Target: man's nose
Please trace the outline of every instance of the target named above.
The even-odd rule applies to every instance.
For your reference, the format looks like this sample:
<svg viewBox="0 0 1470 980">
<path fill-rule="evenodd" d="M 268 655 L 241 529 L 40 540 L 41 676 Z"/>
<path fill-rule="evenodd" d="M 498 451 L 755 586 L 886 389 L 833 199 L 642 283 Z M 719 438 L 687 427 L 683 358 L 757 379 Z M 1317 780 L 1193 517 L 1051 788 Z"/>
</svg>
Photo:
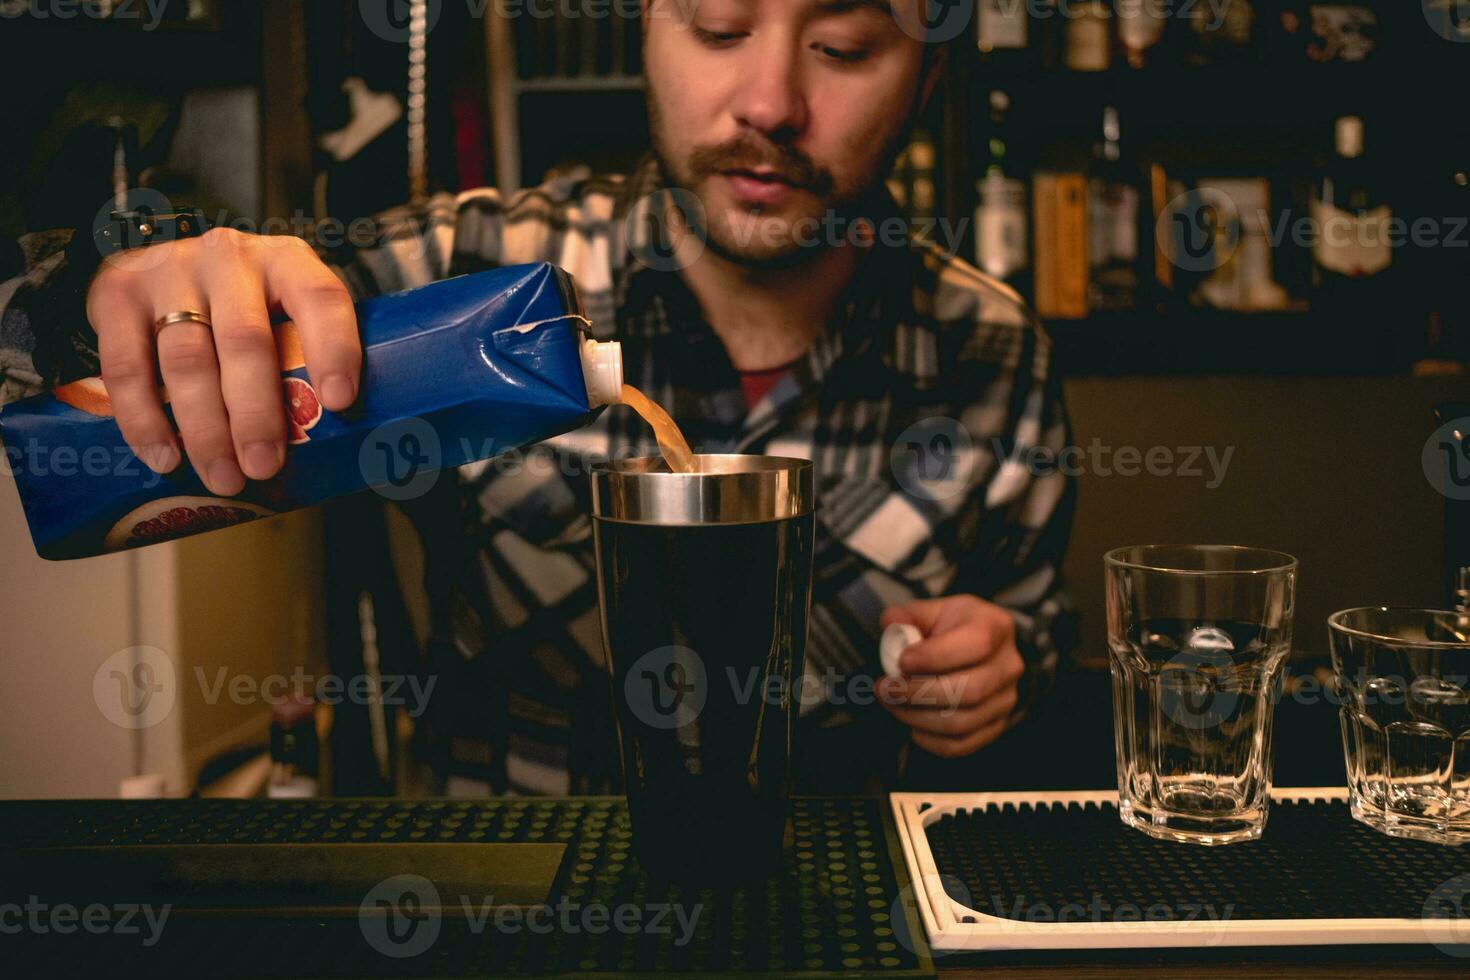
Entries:
<svg viewBox="0 0 1470 980">
<path fill-rule="evenodd" d="M 757 130 L 779 143 L 788 141 L 805 129 L 808 119 L 808 109 L 802 86 L 800 52 L 798 44 L 793 38 L 772 34 L 747 48 L 749 58 L 740 78 L 732 112 L 739 124 Z"/>
</svg>

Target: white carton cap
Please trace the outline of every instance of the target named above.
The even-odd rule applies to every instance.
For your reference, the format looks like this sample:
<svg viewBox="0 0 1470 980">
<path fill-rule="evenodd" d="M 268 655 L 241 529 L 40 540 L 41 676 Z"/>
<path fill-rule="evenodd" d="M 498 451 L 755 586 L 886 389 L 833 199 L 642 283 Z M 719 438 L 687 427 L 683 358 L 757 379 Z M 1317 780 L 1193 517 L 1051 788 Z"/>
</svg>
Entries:
<svg viewBox="0 0 1470 980">
<path fill-rule="evenodd" d="M 583 344 L 581 356 L 585 381 L 590 407 L 620 403 L 623 380 L 623 369 L 620 343 L 616 341 L 600 342 L 588 338 Z"/>
<path fill-rule="evenodd" d="M 880 659 L 885 675 L 891 677 L 902 676 L 899 664 L 900 657 L 907 648 L 923 638 L 922 634 L 914 625 L 903 623 L 895 623 L 886 628 L 880 640 Z"/>
</svg>

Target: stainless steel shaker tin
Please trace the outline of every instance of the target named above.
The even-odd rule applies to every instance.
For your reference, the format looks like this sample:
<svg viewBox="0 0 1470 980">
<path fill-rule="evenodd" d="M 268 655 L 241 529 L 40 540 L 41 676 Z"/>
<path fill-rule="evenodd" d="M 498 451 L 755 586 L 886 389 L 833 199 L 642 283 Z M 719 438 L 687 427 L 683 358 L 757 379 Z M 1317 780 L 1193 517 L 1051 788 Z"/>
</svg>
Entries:
<svg viewBox="0 0 1470 980">
<path fill-rule="evenodd" d="M 797 458 L 732 454 L 697 455 L 697 473 L 673 473 L 660 456 L 611 461 L 592 467 L 592 511 L 595 519 L 670 526 L 747 523 L 792 518 L 812 513 L 815 498 L 812 461 Z"/>
</svg>

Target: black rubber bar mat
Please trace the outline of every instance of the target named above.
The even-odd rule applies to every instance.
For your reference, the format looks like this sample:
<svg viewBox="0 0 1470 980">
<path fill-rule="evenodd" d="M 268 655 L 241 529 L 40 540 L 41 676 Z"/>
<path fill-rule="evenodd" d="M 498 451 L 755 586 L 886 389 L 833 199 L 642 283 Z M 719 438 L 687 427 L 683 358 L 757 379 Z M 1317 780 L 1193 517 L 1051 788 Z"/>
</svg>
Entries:
<svg viewBox="0 0 1470 980">
<path fill-rule="evenodd" d="M 821 974 L 878 977 L 934 976 L 926 946 L 915 935 L 912 894 L 885 801 L 873 799 L 803 799 L 794 801 L 784 871 L 759 885 L 718 892 L 651 883 L 632 856 L 625 803 L 620 798 L 526 799 L 464 801 L 79 801 L 0 804 L 0 847 L 17 848 L 186 844 L 345 843 L 366 846 L 402 843 L 561 843 L 567 850 L 550 899 L 534 910 L 503 905 L 492 895 L 450 896 L 401 875 L 362 897 L 362 913 L 331 916 L 175 916 L 160 922 L 161 909 L 86 908 L 26 910 L 27 899 L 0 880 L 0 906 L 15 904 L 24 926 L 0 935 L 0 951 L 10 975 L 81 975 L 83 971 L 176 976 L 449 976 L 554 974 Z"/>
<path fill-rule="evenodd" d="M 927 828 L 927 839 L 949 898 L 979 912 L 1000 918 L 1046 921 L 1046 913 L 1065 908 L 1091 910 L 1110 921 L 1118 909 L 1138 910 L 1156 921 L 1196 921 L 1207 915 L 1235 920 L 1282 919 L 1425 918 L 1458 879 L 1470 890 L 1470 849 L 1386 837 L 1351 819 L 1346 804 L 1315 801 L 1273 801 L 1262 840 L 1209 848 L 1157 840 L 1120 823 L 1116 806 L 1093 803 L 1043 807 L 1020 805 L 963 810 L 941 817 Z"/>
</svg>

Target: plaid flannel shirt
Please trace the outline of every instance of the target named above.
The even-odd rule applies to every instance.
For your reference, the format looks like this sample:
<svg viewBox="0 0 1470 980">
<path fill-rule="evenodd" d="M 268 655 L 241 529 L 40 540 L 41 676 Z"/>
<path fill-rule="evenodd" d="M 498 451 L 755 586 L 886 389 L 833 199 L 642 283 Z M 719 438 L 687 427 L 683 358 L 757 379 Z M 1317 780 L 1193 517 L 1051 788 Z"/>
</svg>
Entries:
<svg viewBox="0 0 1470 980">
<path fill-rule="evenodd" d="M 1048 338 L 1016 294 L 932 245 L 879 241 L 868 249 L 827 330 L 758 404 L 747 408 L 737 372 L 679 274 L 642 261 L 647 209 L 665 199 L 657 163 L 649 156 L 632 174 L 601 177 L 576 172 L 505 198 L 492 188 L 436 196 L 424 204 L 386 212 L 375 245 L 327 256 L 357 298 L 501 265 L 548 260 L 573 274 L 598 339 L 621 340 L 626 378 L 670 411 L 697 452 L 772 453 L 813 459 L 818 498 L 814 584 L 806 672 L 829 696 L 801 710 L 798 788 L 846 792 L 893 776 L 905 731 L 873 699 L 879 615 L 886 606 L 917 598 L 971 592 L 1009 609 L 1026 665 L 1018 716 L 1051 684 L 1073 628 L 1059 570 L 1072 520 L 1074 487 L 1062 472 L 1034 473 L 1024 462 L 1031 446 L 1062 450 L 1069 436 L 1059 381 L 1050 368 Z M 457 767 L 501 791 L 577 793 L 613 791 L 621 784 L 601 643 L 590 532 L 587 468 L 596 458 L 657 452 L 650 430 L 629 410 L 612 408 L 583 429 L 553 439 L 513 466 L 486 460 L 458 472 L 459 540 L 429 557 L 431 571 L 450 582 L 434 619 L 441 649 L 453 649 Z M 45 294 L 48 277 L 64 278 L 54 257 L 36 254 L 26 278 L 4 285 L 0 368 L 8 397 L 65 379 L 68 363 L 86 364 L 94 337 L 72 312 L 69 325 L 28 321 L 27 309 L 66 306 Z M 899 215 L 882 192 L 866 213 L 877 228 Z"/>
</svg>

